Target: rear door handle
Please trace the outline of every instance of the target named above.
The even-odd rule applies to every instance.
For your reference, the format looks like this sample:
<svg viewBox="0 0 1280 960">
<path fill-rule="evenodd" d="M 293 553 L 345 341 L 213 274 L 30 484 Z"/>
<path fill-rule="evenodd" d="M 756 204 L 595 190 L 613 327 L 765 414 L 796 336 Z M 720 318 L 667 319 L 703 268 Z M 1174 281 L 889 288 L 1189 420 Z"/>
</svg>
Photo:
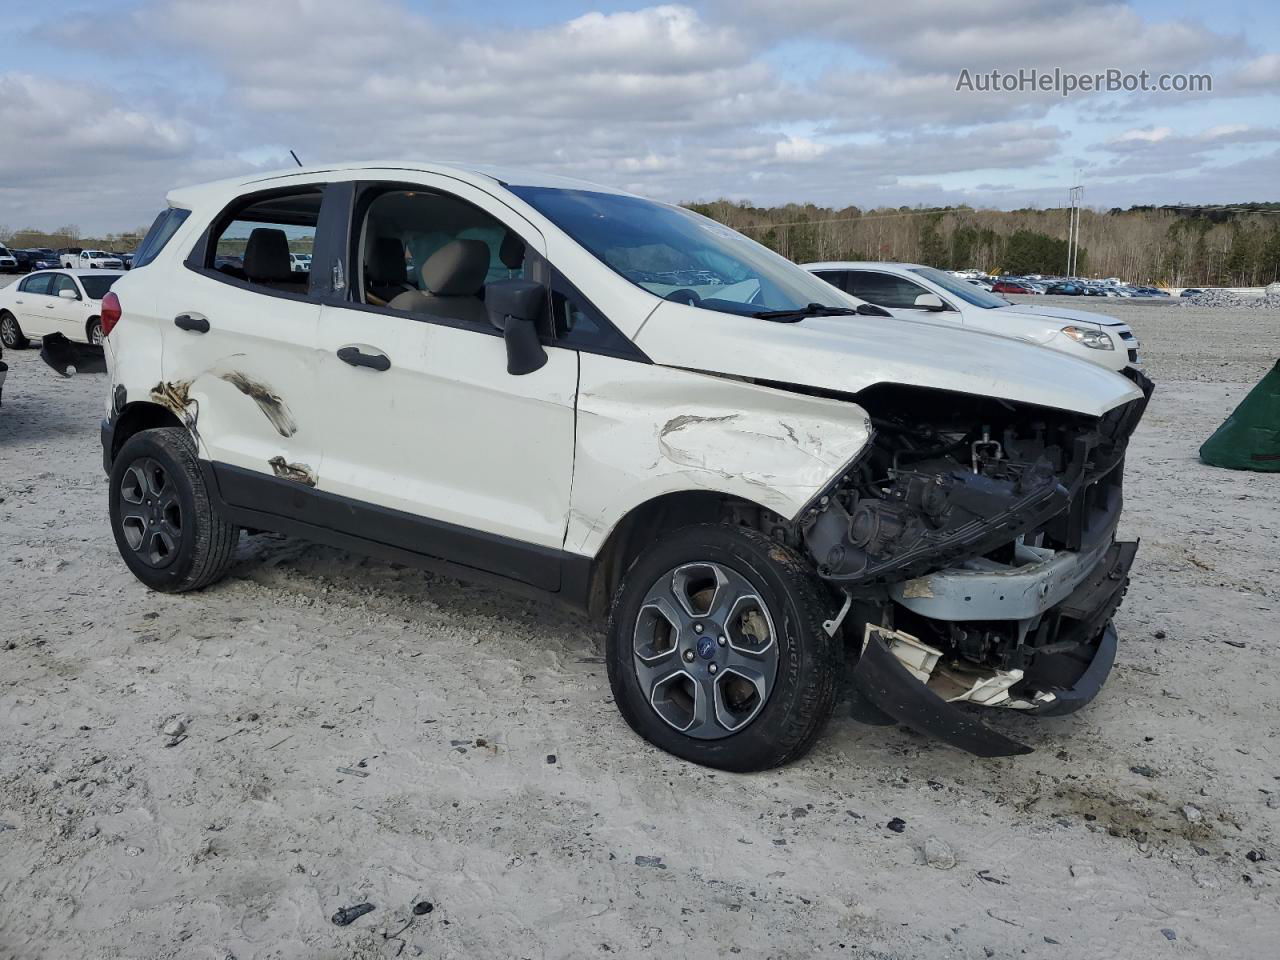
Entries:
<svg viewBox="0 0 1280 960">
<path fill-rule="evenodd" d="M 190 313 L 178 314 L 174 319 L 174 324 L 180 329 L 192 332 L 201 333 L 207 333 L 210 329 L 210 325 L 208 319 L 202 315 Z"/>
<path fill-rule="evenodd" d="M 337 357 L 349 365 L 366 367 L 383 373 L 391 367 L 391 362 L 385 354 L 379 353 L 368 354 L 364 353 L 356 346 L 347 346 L 337 349 Z"/>
</svg>

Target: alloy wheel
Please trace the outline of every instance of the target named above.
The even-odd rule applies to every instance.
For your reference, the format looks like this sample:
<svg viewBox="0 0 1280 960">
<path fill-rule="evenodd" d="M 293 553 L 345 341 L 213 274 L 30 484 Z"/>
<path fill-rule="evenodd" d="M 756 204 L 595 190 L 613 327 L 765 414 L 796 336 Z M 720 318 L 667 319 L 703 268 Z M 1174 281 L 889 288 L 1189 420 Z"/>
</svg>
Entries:
<svg viewBox="0 0 1280 960">
<path fill-rule="evenodd" d="M 121 527 L 126 543 L 144 563 L 153 568 L 164 568 L 174 561 L 181 545 L 183 533 L 183 517 L 179 493 L 167 468 L 154 458 L 144 457 L 133 462 L 123 473 L 117 493 Z"/>
<path fill-rule="evenodd" d="M 767 703 L 777 674 L 778 653 L 773 616 L 757 590 L 746 578 L 725 564 L 695 561 L 669 570 L 651 586 L 641 605 L 633 631 L 633 658 L 637 679 L 651 707 L 666 724 L 690 737 L 707 740 L 725 738 L 745 728 Z"/>
<path fill-rule="evenodd" d="M 16 319 L 11 316 L 5 316 L 0 322 L 0 340 L 4 346 L 15 350 L 20 337 L 20 331 Z"/>
</svg>

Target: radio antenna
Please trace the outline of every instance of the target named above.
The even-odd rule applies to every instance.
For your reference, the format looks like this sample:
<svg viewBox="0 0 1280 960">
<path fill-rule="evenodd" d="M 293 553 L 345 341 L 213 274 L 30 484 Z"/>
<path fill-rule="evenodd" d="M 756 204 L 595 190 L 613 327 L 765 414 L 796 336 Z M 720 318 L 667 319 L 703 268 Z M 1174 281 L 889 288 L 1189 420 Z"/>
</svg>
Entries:
<svg viewBox="0 0 1280 960">
<path fill-rule="evenodd" d="M 298 167 L 302 167 L 303 165 L 294 151 L 290 148 L 290 154 L 295 161 Z"/>
</svg>

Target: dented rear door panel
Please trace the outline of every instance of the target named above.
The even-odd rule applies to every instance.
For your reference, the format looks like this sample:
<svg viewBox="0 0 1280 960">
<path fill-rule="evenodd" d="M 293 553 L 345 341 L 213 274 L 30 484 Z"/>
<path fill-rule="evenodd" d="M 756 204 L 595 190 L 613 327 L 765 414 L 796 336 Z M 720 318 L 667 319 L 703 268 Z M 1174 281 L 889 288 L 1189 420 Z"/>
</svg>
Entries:
<svg viewBox="0 0 1280 960">
<path fill-rule="evenodd" d="M 149 399 L 172 410 L 196 436 L 201 458 L 291 480 L 305 478 L 319 461 L 325 426 L 318 415 L 316 334 L 320 307 L 314 302 L 232 284 L 190 270 L 181 285 L 158 288 L 154 321 L 164 340 L 161 380 L 149 387 Z M 207 320 L 208 332 L 182 329 L 174 322 L 181 315 Z"/>
</svg>

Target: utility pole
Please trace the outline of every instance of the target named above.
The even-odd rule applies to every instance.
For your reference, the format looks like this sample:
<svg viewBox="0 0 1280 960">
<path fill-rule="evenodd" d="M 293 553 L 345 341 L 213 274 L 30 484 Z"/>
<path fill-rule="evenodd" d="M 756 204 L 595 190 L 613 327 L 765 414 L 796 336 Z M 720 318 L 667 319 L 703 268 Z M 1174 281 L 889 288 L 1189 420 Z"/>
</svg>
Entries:
<svg viewBox="0 0 1280 960">
<path fill-rule="evenodd" d="M 1070 210 L 1067 273 L 1068 277 L 1075 277 L 1077 267 L 1080 218 L 1084 187 L 1078 184 L 1071 187 L 1069 191 Z"/>
</svg>

